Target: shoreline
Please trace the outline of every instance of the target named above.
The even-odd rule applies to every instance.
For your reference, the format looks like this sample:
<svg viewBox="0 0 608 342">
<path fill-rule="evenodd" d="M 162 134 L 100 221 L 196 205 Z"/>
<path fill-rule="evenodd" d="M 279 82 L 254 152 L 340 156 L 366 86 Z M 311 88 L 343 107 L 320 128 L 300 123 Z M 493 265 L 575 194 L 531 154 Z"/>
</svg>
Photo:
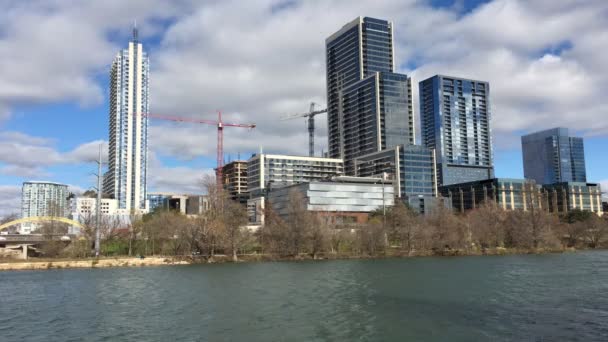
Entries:
<svg viewBox="0 0 608 342">
<path fill-rule="evenodd" d="M 155 266 L 174 265 L 187 265 L 192 263 L 177 258 L 157 257 L 147 257 L 143 259 L 132 257 L 119 257 L 117 258 L 83 259 L 72 259 L 42 260 L 38 261 L 36 260 L 4 262 L 0 262 L 0 271 L 37 270 L 62 269 L 89 268 L 131 267 Z"/>
<path fill-rule="evenodd" d="M 0 262 L 0 271 L 38 270 L 61 269 L 92 268 L 136 267 L 207 264 L 226 263 L 234 263 L 228 255 L 217 255 L 209 258 L 203 257 L 195 259 L 191 257 L 152 256 L 141 259 L 137 257 L 112 257 L 96 259 L 49 259 L 39 260 L 31 259 L 27 261 L 13 260 L 9 262 Z M 331 254 L 314 257 L 310 255 L 286 256 L 281 256 L 269 254 L 251 254 L 241 255 L 236 263 L 255 262 L 302 261 L 344 260 L 363 259 L 411 258 L 418 257 L 492 256 L 539 254 L 568 253 L 582 251 L 578 249 L 570 248 L 559 250 L 548 250 L 544 249 L 534 250 L 505 249 L 501 248 L 484 251 L 467 252 L 455 250 L 438 253 L 415 253 L 411 254 L 397 253 L 371 256 L 367 255 L 341 255 Z"/>
</svg>

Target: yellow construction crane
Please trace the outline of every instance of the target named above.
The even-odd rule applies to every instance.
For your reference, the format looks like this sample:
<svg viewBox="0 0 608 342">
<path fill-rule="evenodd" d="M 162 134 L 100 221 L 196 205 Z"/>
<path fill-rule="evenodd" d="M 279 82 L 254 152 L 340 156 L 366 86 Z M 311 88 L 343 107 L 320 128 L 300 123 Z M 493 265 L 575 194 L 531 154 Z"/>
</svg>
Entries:
<svg viewBox="0 0 608 342">
<path fill-rule="evenodd" d="M 314 129 L 315 131 L 314 117 L 319 114 L 326 113 L 328 109 L 315 110 L 316 102 L 310 102 L 310 108 L 309 112 L 305 113 L 293 114 L 282 117 L 281 120 L 286 120 L 298 118 L 303 117 L 308 117 L 309 146 L 309 156 L 312 157 L 314 156 Z"/>
</svg>

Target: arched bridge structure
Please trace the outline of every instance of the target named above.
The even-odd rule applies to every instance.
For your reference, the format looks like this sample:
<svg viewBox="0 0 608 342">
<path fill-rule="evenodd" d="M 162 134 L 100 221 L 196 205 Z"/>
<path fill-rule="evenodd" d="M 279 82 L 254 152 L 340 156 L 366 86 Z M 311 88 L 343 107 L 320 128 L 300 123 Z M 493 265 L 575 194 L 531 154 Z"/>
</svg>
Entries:
<svg viewBox="0 0 608 342">
<path fill-rule="evenodd" d="M 28 223 L 45 222 L 52 221 L 64 223 L 81 228 L 84 228 L 84 226 L 78 222 L 64 217 L 55 217 L 37 216 L 35 217 L 31 217 L 23 218 L 11 221 L 0 225 L 0 231 L 1 231 L 11 226 L 23 223 Z"/>
</svg>

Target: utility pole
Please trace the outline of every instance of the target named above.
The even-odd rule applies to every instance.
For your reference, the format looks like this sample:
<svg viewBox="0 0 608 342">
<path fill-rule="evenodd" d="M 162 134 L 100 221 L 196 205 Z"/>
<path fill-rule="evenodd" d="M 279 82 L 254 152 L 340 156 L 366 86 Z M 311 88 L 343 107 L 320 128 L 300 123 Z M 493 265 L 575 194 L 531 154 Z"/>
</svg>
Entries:
<svg viewBox="0 0 608 342">
<path fill-rule="evenodd" d="M 97 183 L 97 192 L 96 215 L 96 223 L 95 246 L 95 257 L 98 258 L 100 254 L 101 227 L 101 216 L 100 218 L 101 213 L 100 208 L 101 208 L 102 176 L 102 150 L 103 144 L 99 144 L 99 154 L 97 164 L 98 162 Z"/>
</svg>

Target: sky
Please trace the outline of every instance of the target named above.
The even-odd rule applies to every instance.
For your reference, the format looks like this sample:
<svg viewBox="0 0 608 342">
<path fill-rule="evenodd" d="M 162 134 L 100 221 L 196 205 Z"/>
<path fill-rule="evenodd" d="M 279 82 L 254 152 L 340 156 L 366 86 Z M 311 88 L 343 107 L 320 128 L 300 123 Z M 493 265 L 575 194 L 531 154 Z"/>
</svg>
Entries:
<svg viewBox="0 0 608 342">
<path fill-rule="evenodd" d="M 601 182 L 608 190 L 608 161 L 603 154 L 608 145 L 608 0 L 495 0 L 491 1 L 423 0 L 275 0 L 219 1 L 175 0 L 89 1 L 67 0 L 0 0 L 0 205 L 0 216 L 19 212 L 22 181 L 45 180 L 67 183 L 76 194 L 94 186 L 98 145 L 108 143 L 108 74 L 114 56 L 128 44 L 135 21 L 151 64 L 150 101 L 151 113 L 214 119 L 220 109 L 226 121 L 258 124 L 256 129 L 225 128 L 225 160 L 244 159 L 257 152 L 307 155 L 307 132 L 304 119 L 280 120 L 283 115 L 306 112 L 311 101 L 326 104 L 324 39 L 358 16 L 369 16 L 393 21 L 397 71 L 413 77 L 415 113 L 418 117 L 418 82 L 436 74 L 490 81 L 495 172 L 498 177 L 523 178 L 520 136 L 528 132 L 560 126 L 571 128 L 572 133 L 584 137 L 588 181 Z M 212 126 L 150 121 L 148 191 L 202 193 L 201 178 L 215 166 L 216 129 Z M 316 153 L 327 150 L 326 118 L 317 115 Z"/>
</svg>

